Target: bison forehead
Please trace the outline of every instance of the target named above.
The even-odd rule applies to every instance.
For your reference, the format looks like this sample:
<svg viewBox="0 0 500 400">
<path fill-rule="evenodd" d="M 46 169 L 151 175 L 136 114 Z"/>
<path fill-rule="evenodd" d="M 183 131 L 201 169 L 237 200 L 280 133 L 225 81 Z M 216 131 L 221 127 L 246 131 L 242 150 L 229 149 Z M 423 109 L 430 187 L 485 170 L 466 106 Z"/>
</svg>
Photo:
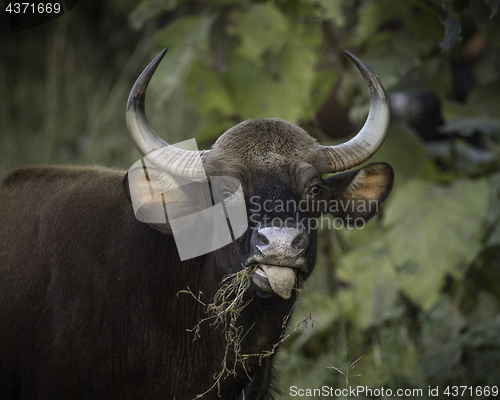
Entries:
<svg viewBox="0 0 500 400">
<path fill-rule="evenodd" d="M 283 165 L 301 161 L 313 163 L 318 156 L 320 145 L 302 129 L 292 123 L 279 119 L 268 119 L 257 119 L 244 121 L 225 132 L 215 143 L 211 156 L 218 159 L 223 159 L 225 163 L 244 163 L 249 166 L 264 166 Z"/>
</svg>

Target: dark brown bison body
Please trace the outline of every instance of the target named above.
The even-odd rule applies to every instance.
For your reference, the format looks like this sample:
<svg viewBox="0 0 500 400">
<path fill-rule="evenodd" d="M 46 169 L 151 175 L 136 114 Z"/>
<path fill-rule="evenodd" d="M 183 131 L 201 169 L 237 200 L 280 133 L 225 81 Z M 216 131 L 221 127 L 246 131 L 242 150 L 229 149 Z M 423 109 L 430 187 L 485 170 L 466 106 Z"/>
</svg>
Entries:
<svg viewBox="0 0 500 400">
<path fill-rule="evenodd" d="M 0 233 L 0 284 L 2 288 L 0 296 L 0 392 L 3 399 L 189 399 L 208 390 L 214 383 L 213 375 L 220 371 L 226 344 L 222 330 L 203 323 L 197 340 L 187 329 L 193 328 L 206 315 L 204 307 L 190 296 L 178 292 L 189 287 L 194 293 L 203 292 L 201 299 L 208 303 L 218 289 L 221 278 L 213 254 L 180 263 L 172 236 L 163 234 L 136 220 L 122 188 L 124 172 L 95 168 L 42 167 L 16 171 L 7 177 L 1 188 L 0 222 L 10 221 Z M 272 343 L 277 342 L 282 330 L 283 316 L 287 314 L 294 300 L 256 297 L 241 319 L 261 322 L 248 336 L 248 354 L 262 352 L 257 346 L 262 335 Z M 239 371 L 238 377 L 222 387 L 221 396 L 226 399 L 236 398 L 249 380 L 243 371 Z M 257 382 L 259 374 L 268 374 L 270 360 L 265 360 L 253 375 Z M 262 315 L 262 310 L 271 306 L 275 313 Z M 216 387 L 206 398 L 218 397 Z"/>
<path fill-rule="evenodd" d="M 324 148 L 293 124 L 277 119 L 245 121 L 222 135 L 212 149 L 200 154 L 207 176 L 230 176 L 241 182 L 248 216 L 248 229 L 232 243 L 208 254 L 181 261 L 168 223 L 156 225 L 137 221 L 130 203 L 130 189 L 125 171 L 93 167 L 29 167 L 16 170 L 5 177 L 0 188 L 0 400 L 106 399 L 115 400 L 165 399 L 190 400 L 203 393 L 205 399 L 271 399 L 272 356 L 250 356 L 243 367 L 227 342 L 227 325 L 214 326 L 208 321 L 203 322 L 197 335 L 189 331 L 207 316 L 205 305 L 213 301 L 224 277 L 252 266 L 257 267 L 243 301 L 251 300 L 233 324 L 244 332 L 240 355 L 262 354 L 272 350 L 282 337 L 284 322 L 296 301 L 296 288 L 313 270 L 316 255 L 316 228 L 309 223 L 327 210 L 348 224 L 357 219 L 365 221 L 373 216 L 390 191 L 393 179 L 392 169 L 386 164 L 380 163 L 324 179 L 321 174 L 347 169 L 365 160 L 370 155 L 352 156 L 364 151 L 363 146 L 375 151 L 382 141 L 387 121 L 358 135 L 351 147 Z M 144 91 L 152 74 L 150 65 L 148 75 L 130 95 L 138 109 L 128 114 L 130 130 L 139 149 L 147 156 L 149 146 L 158 149 L 159 138 L 140 136 L 146 122 L 143 112 Z M 175 173 L 187 170 L 183 157 L 191 161 L 193 153 L 177 154 L 173 158 L 163 155 L 166 165 L 153 158 L 159 176 L 162 169 L 174 164 Z M 234 373 L 216 383 L 214 376 L 221 372 L 225 356 L 227 365 L 235 367 Z M 222 191 L 225 202 L 236 196 L 228 184 L 216 188 L 212 183 L 212 191 Z M 381 86 L 374 95 L 372 86 L 372 109 L 386 101 Z M 200 297 L 199 301 L 182 291 L 188 289 Z M 196 164 L 188 173 L 196 178 Z M 368 140 L 375 128 L 376 142 Z M 387 120 L 386 108 L 382 105 L 382 115 Z M 289 207 L 295 202 L 308 207 Z M 281 226 L 275 222 L 292 221 Z"/>
</svg>

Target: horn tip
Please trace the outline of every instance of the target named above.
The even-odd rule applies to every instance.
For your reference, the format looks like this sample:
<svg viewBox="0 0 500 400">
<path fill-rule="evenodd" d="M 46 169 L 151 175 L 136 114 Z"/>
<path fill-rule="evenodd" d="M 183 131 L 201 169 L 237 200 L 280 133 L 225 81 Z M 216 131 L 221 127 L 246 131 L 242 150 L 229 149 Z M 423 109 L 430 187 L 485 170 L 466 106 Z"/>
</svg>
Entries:
<svg viewBox="0 0 500 400">
<path fill-rule="evenodd" d="M 364 62 L 348 50 L 345 50 L 346 55 L 353 61 L 358 68 L 369 68 Z"/>
<path fill-rule="evenodd" d="M 352 60 L 355 61 L 353 60 L 358 60 L 358 58 L 351 52 L 347 50 L 344 51 L 347 56 Z"/>
<path fill-rule="evenodd" d="M 160 51 L 159 56 L 163 57 L 167 51 L 168 49 L 168 47 L 165 47 L 164 49 Z"/>
<path fill-rule="evenodd" d="M 166 53 L 168 49 L 166 46 L 164 49 L 160 51 L 160 52 L 153 60 L 150 64 L 157 66 L 161 61 Z"/>
</svg>

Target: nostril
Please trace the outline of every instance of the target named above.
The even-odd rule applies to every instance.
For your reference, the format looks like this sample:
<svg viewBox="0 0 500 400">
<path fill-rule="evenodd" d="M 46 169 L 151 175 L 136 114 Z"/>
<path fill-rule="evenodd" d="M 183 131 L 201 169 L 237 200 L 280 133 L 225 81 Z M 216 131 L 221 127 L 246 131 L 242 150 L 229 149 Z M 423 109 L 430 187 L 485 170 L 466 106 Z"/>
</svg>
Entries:
<svg viewBox="0 0 500 400">
<path fill-rule="evenodd" d="M 258 244 L 263 245 L 269 245 L 269 241 L 266 236 L 261 233 L 258 233 L 257 238 Z"/>
<path fill-rule="evenodd" d="M 308 243 L 307 235 L 305 233 L 301 233 L 294 239 L 292 243 L 292 247 L 297 250 L 301 250 L 306 248 Z"/>
<path fill-rule="evenodd" d="M 276 258 L 285 259 L 288 257 L 297 257 L 303 253 L 307 247 L 310 239 L 304 229 L 294 228 L 272 227 L 265 227 L 254 230 L 251 239 L 251 244 L 257 253 L 269 258 L 270 259 Z"/>
</svg>

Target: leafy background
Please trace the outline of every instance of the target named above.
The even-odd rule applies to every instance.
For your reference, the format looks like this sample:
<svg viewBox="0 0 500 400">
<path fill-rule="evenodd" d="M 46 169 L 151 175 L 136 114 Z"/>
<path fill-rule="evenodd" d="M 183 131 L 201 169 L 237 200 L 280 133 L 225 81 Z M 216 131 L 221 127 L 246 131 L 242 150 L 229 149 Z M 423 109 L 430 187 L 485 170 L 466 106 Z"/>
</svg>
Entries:
<svg viewBox="0 0 500 400">
<path fill-rule="evenodd" d="M 499 0 L 263 0 L 176 0 L 110 1 L 82 0 L 71 12 L 53 21 L 15 34 L 10 31 L 6 13 L 0 15 L 0 172 L 25 163 L 90 163 L 127 168 L 139 157 L 127 136 L 123 112 L 130 86 L 146 64 L 162 47 L 170 48 L 148 91 L 148 112 L 152 125 L 171 144 L 195 136 L 200 148 L 207 148 L 224 130 L 247 118 L 278 117 L 300 124 L 325 145 L 343 141 L 361 127 L 368 110 L 367 90 L 361 77 L 342 52 L 347 49 L 359 56 L 379 75 L 391 100 L 392 120 L 385 144 L 373 160 L 390 162 L 396 172 L 394 190 L 378 217 L 361 230 L 321 230 L 317 269 L 304 288 L 291 325 L 309 321 L 285 342 L 277 363 L 284 400 L 291 385 L 305 388 L 363 386 L 378 388 L 424 388 L 451 385 L 500 385 L 500 31 Z"/>
</svg>

